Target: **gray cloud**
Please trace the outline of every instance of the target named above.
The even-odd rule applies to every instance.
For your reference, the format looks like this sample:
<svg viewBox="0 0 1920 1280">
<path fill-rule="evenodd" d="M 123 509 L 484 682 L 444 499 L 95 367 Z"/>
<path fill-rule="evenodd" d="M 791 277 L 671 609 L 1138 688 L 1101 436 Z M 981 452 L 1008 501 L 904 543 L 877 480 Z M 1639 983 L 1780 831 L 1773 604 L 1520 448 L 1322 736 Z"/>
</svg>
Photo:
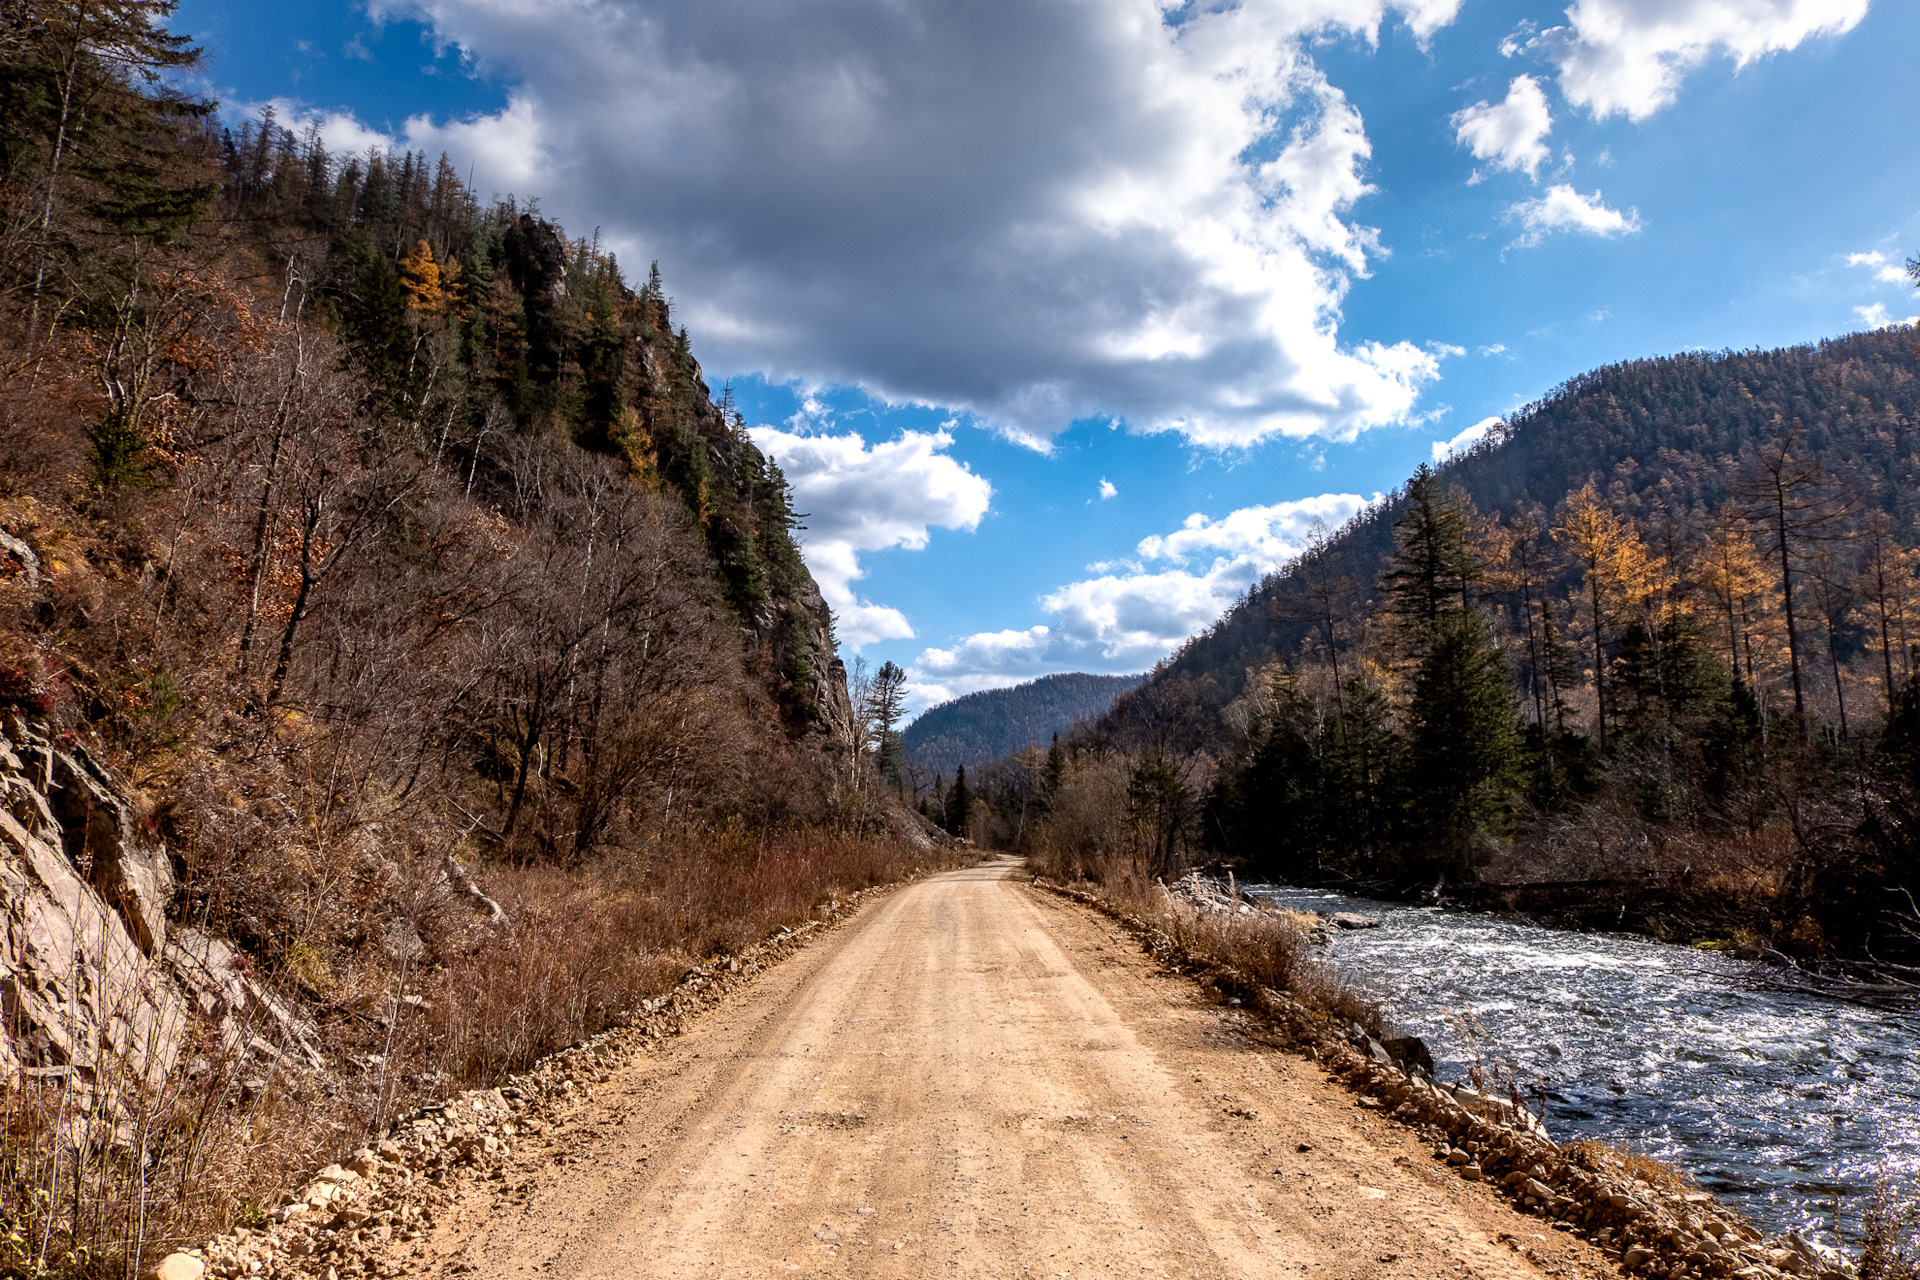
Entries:
<svg viewBox="0 0 1920 1280">
<path fill-rule="evenodd" d="M 573 0 L 403 0 L 387 7 L 428 21 L 438 36 L 519 85 L 499 119 L 408 123 L 409 141 L 451 138 L 480 159 L 482 178 L 541 194 L 546 208 L 582 230 L 595 224 L 632 259 L 660 258 L 709 365 L 810 384 L 856 384 L 885 399 L 963 409 L 1013 436 L 1041 445 L 1076 417 L 1104 416 L 1216 446 L 1246 443 L 1275 434 L 1342 436 L 1407 417 L 1437 358 L 1415 344 L 1341 344 L 1339 303 L 1379 247 L 1353 218 L 1370 150 L 1360 117 L 1301 50 L 1306 37 L 1344 31 L 1370 39 L 1391 12 L 1423 36 L 1452 19 L 1459 0 L 1272 0 L 1165 13 L 1155 0 L 951 4 L 932 0 Z"/>
</svg>

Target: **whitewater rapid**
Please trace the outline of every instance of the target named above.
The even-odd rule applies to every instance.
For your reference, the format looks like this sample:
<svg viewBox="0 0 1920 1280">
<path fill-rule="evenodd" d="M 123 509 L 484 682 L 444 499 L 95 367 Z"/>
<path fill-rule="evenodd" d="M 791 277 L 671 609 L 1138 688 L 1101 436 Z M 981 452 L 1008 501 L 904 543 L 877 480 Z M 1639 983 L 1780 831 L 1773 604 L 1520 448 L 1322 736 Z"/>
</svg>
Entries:
<svg viewBox="0 0 1920 1280">
<path fill-rule="evenodd" d="M 1872 1007 L 1823 996 L 1770 989 L 1768 968 L 1718 953 L 1629 937 L 1559 932 L 1489 915 L 1408 906 L 1282 886 L 1250 886 L 1249 893 L 1297 910 L 1359 912 L 1381 921 L 1380 928 L 1339 932 L 1329 957 L 1343 975 L 1382 1002 L 1397 1028 L 1427 1040 L 1442 1080 L 1458 1079 L 1473 1065 L 1509 1071 L 1525 1095 L 1546 1097 L 1546 1125 L 1559 1142 L 1592 1137 L 1674 1162 L 1769 1231 L 1797 1228 L 1828 1239 L 1854 1239 L 1865 1198 L 1881 1176 L 1910 1177 L 1920 1170 L 1920 1065 L 1915 1056 L 1916 1010 Z"/>
</svg>

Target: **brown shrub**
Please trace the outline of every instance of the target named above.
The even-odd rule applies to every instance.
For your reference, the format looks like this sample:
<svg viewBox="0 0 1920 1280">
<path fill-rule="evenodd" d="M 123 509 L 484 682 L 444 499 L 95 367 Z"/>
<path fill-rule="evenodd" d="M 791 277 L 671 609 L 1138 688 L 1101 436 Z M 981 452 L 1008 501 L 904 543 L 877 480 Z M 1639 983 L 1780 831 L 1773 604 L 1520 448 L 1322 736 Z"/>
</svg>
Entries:
<svg viewBox="0 0 1920 1280">
<path fill-rule="evenodd" d="M 1028 866 L 1050 878 L 1063 880 L 1062 868 L 1081 872 L 1073 882 L 1090 889 L 1117 911 L 1137 917 L 1162 931 L 1188 953 L 1230 966 L 1261 986 L 1289 994 L 1308 1007 L 1342 1023 L 1357 1023 L 1371 1033 L 1382 1034 L 1388 1025 L 1381 1005 L 1315 956 L 1311 936 L 1312 918 L 1297 912 L 1260 910 L 1240 914 L 1204 909 L 1176 898 L 1159 882 L 1142 876 L 1122 857 L 1098 858 L 1059 844 L 1029 857 Z"/>
<path fill-rule="evenodd" d="M 1913 1199 L 1911 1183 L 1905 1189 L 1905 1195 L 1889 1180 L 1881 1180 L 1869 1202 L 1864 1219 L 1862 1251 L 1856 1265 L 1859 1280 L 1920 1280 L 1920 1202 Z"/>
</svg>

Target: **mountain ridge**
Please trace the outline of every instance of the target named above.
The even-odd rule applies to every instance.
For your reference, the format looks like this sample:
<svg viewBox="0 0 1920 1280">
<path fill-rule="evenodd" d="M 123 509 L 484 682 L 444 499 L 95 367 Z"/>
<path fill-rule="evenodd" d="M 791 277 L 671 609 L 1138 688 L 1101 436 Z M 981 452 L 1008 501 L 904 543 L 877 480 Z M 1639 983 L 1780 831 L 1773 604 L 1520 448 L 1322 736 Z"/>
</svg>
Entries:
<svg viewBox="0 0 1920 1280">
<path fill-rule="evenodd" d="M 1144 675 L 1100 675 L 1085 673 L 1058 673 L 1017 685 L 972 693 L 929 708 L 902 731 L 902 750 L 906 761 L 935 776 L 950 774 L 961 765 L 972 767 L 984 761 L 1006 756 L 1028 746 L 1044 745 L 1053 733 L 1064 733 L 1083 718 L 1103 712 L 1116 696 L 1140 685 Z"/>
</svg>

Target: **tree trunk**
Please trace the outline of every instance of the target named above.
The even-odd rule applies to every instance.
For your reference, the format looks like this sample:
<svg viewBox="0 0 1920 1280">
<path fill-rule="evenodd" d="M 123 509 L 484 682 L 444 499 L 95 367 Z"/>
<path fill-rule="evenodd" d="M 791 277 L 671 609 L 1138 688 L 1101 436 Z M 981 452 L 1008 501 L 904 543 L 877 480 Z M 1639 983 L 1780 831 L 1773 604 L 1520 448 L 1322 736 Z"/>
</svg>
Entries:
<svg viewBox="0 0 1920 1280">
<path fill-rule="evenodd" d="M 1603 754 L 1607 746 L 1606 712 L 1604 686 L 1604 658 L 1602 638 L 1603 625 L 1597 567 L 1589 568 L 1590 603 L 1594 627 L 1593 641 L 1595 656 L 1596 718 L 1600 748 Z"/>
<path fill-rule="evenodd" d="M 1790 554 L 1788 541 L 1784 491 L 1776 489 L 1776 515 L 1777 549 L 1781 567 L 1783 608 L 1790 662 L 1790 668 L 1796 719 L 1803 721 L 1805 712 L 1791 580 Z"/>
</svg>

